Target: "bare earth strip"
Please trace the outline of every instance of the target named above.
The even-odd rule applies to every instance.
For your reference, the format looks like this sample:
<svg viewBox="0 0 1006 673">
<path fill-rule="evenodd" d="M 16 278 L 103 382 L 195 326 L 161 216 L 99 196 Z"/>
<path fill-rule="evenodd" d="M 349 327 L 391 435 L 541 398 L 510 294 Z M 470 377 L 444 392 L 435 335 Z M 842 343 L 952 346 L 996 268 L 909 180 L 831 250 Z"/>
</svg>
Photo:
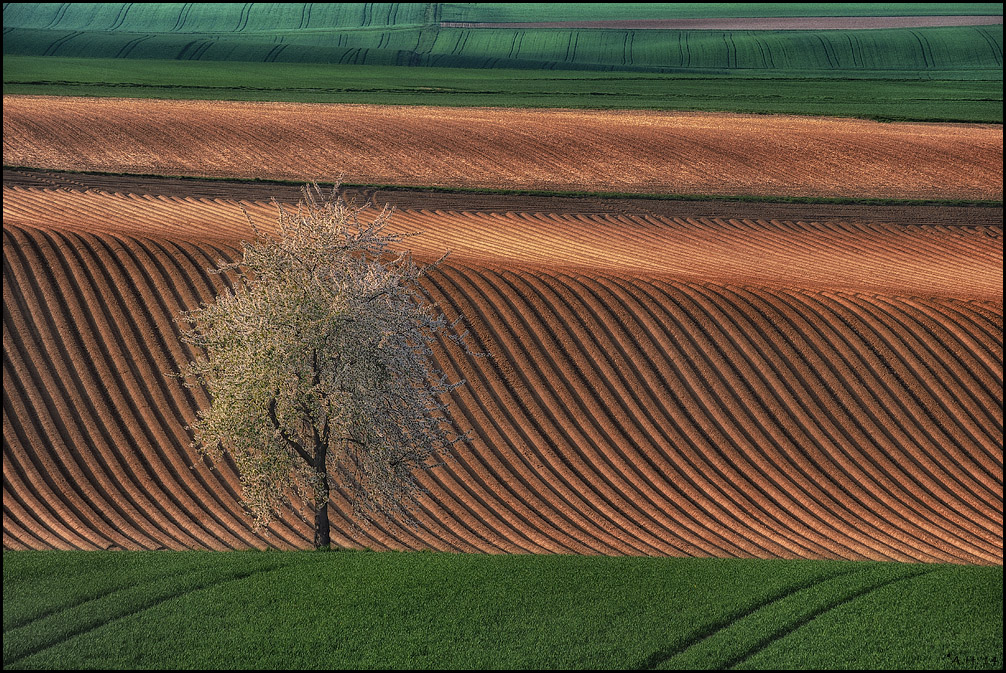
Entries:
<svg viewBox="0 0 1006 673">
<path fill-rule="evenodd" d="M 332 509 L 335 542 L 375 548 L 782 558 L 834 558 L 994 564 L 1002 562 L 1002 226 L 957 228 L 843 223 L 430 211 L 401 211 L 397 227 L 427 229 L 430 248 L 457 247 L 458 259 L 429 278 L 425 290 L 450 314 L 464 312 L 488 358 L 472 361 L 443 346 L 434 355 L 449 374 L 469 380 L 455 395 L 455 423 L 475 436 L 475 444 L 426 479 L 430 492 L 416 530 L 374 520 L 355 528 L 341 495 Z M 4 548 L 307 548 L 312 534 L 301 503 L 294 503 L 267 536 L 251 528 L 238 503 L 236 476 L 227 464 L 214 470 L 189 448 L 185 427 L 206 397 L 163 375 L 194 355 L 178 341 L 173 315 L 210 298 L 228 279 L 204 271 L 215 259 L 235 257 L 234 237 L 245 234 L 234 201 L 6 187 L 4 194 Z M 265 205 L 250 201 L 245 207 L 268 221 Z"/>
<path fill-rule="evenodd" d="M 13 96 L 4 96 L 4 164 L 60 170 L 91 170 L 132 173 L 306 180 L 319 179 L 371 184 L 650 193 L 964 199 L 1002 199 L 1003 176 L 1002 125 L 883 123 L 862 120 L 707 113 L 495 109 Z"/>
<path fill-rule="evenodd" d="M 591 21 L 490 23 L 486 22 L 440 22 L 440 28 L 499 28 L 522 29 L 549 28 L 564 29 L 603 29 L 634 30 L 641 29 L 674 30 L 847 30 L 992 25 L 1003 25 L 1003 16 L 947 16 L 778 17 L 699 18 L 695 19 L 646 19 Z"/>
<path fill-rule="evenodd" d="M 343 186 L 340 191 L 347 200 L 360 205 L 387 206 L 411 210 L 591 214 L 644 215 L 685 218 L 750 219 L 812 222 L 823 221 L 962 227 L 1001 227 L 1003 223 L 1003 206 L 897 205 L 824 203 L 792 203 L 765 201 L 621 198 L 507 194 L 367 188 Z M 90 174 L 4 168 L 3 186 L 59 188 L 75 191 L 88 190 L 166 196 L 252 201 L 295 203 L 299 199 L 302 186 L 254 181 L 226 181 L 207 179 L 146 177 L 140 176 Z"/>
<path fill-rule="evenodd" d="M 531 268 L 604 270 L 612 273 L 657 274 L 688 280 L 784 287 L 934 295 L 1002 300 L 1002 225 L 903 225 L 878 222 L 755 220 L 746 218 L 670 217 L 661 215 L 497 212 L 401 209 L 393 217 L 393 230 L 424 233 L 408 240 L 416 257 L 432 261 L 450 248 L 453 262 L 500 269 Z M 3 217 L 5 223 L 66 228 L 82 231 L 201 240 L 211 238 L 231 243 L 253 237 L 245 212 L 266 232 L 275 226 L 276 207 L 266 202 L 32 188 L 3 187 Z M 364 218 L 379 212 L 371 207 Z"/>
</svg>

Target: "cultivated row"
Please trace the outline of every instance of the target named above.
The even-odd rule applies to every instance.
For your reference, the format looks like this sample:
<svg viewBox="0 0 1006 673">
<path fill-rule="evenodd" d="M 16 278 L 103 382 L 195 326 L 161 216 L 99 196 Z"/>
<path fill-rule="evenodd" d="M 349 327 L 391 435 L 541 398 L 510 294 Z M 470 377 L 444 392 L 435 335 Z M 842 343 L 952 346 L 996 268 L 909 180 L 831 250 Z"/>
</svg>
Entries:
<svg viewBox="0 0 1006 673">
<path fill-rule="evenodd" d="M 380 520 L 354 520 L 341 494 L 331 509 L 335 543 L 395 549 L 901 560 L 1000 564 L 1002 555 L 1002 299 L 993 297 L 799 287 L 800 283 L 761 284 L 724 280 L 690 280 L 630 262 L 622 269 L 528 259 L 524 267 L 456 262 L 429 276 L 424 289 L 450 315 L 466 315 L 485 358 L 470 359 L 443 344 L 435 353 L 441 368 L 468 381 L 454 395 L 454 422 L 475 440 L 444 467 L 424 475 L 429 491 L 415 529 Z M 297 501 L 267 533 L 254 530 L 239 503 L 239 484 L 231 464 L 210 465 L 190 445 L 186 427 L 207 397 L 168 375 L 195 355 L 179 341 L 175 315 L 210 299 L 228 280 L 205 269 L 238 253 L 234 245 L 205 235 L 221 233 L 203 217 L 203 237 L 156 236 L 49 226 L 9 217 L 4 212 L 4 546 L 10 548 L 293 548 L 310 546 L 311 519 Z M 797 241 L 818 231 L 841 233 L 827 244 L 840 256 L 844 246 L 928 258 L 925 236 L 880 236 L 870 228 L 776 224 L 772 235 Z M 756 232 L 755 223 L 638 222 L 637 236 L 648 226 L 705 247 L 701 232 L 721 226 Z M 1001 232 L 967 238 L 973 273 L 998 261 L 1001 286 Z M 535 216 L 514 216 L 515 226 L 538 221 Z"/>
</svg>

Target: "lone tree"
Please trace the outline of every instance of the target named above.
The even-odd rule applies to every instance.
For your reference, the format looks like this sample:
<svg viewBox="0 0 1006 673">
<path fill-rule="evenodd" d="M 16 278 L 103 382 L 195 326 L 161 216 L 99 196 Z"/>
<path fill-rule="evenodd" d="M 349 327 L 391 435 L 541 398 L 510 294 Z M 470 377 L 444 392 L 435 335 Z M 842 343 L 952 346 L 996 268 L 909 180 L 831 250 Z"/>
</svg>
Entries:
<svg viewBox="0 0 1006 673">
<path fill-rule="evenodd" d="M 409 253 L 392 253 L 405 235 L 383 233 L 392 212 L 386 209 L 370 223 L 360 220 L 360 211 L 338 197 L 337 189 L 326 195 L 315 185 L 305 188 L 296 212 L 279 207 L 278 237 L 265 236 L 255 227 L 256 241 L 243 243 L 243 259 L 232 263 L 219 262 L 217 272 L 235 274 L 235 290 L 225 290 L 214 302 L 183 314 L 179 321 L 193 326 L 182 338 L 204 353 L 181 372 L 207 388 L 212 406 L 199 412 L 193 427 L 196 446 L 216 461 L 227 451 L 233 458 L 242 481 L 244 502 L 260 526 L 268 523 L 293 490 L 314 506 L 316 548 L 330 547 L 328 508 L 332 488 L 343 488 L 356 510 L 410 516 L 421 489 L 416 471 L 437 466 L 452 446 L 468 437 L 455 431 L 448 418 L 445 396 L 464 381 L 451 382 L 431 364 L 431 344 L 440 332 L 464 346 L 464 337 L 423 296 L 417 282 L 429 267 L 416 266 Z"/>
</svg>

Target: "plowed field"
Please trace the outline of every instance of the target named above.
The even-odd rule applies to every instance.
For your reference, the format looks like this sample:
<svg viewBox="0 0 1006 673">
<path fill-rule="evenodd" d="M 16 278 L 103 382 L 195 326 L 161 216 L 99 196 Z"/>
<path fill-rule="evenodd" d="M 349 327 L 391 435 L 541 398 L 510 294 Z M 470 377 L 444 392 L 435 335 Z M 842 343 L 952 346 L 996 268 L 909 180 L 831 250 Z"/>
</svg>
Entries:
<svg viewBox="0 0 1006 673">
<path fill-rule="evenodd" d="M 828 221 L 802 222 L 613 214 L 589 215 L 403 210 L 393 220 L 399 228 L 429 232 L 415 239 L 420 256 L 454 248 L 453 262 L 428 278 L 425 291 L 450 314 L 465 313 L 487 358 L 469 361 L 442 347 L 435 356 L 447 373 L 469 380 L 456 392 L 454 421 L 476 440 L 444 468 L 425 475 L 430 494 L 416 530 L 384 522 L 352 522 L 341 495 L 332 507 L 334 543 L 383 549 L 865 559 L 995 564 L 1002 562 L 1002 226 L 946 227 Z M 231 200 L 16 188 L 4 190 L 4 546 L 10 548 L 184 548 L 309 547 L 313 531 L 299 502 L 267 534 L 254 531 L 239 505 L 236 476 L 230 465 L 212 467 L 190 448 L 185 427 L 206 397 L 165 375 L 192 355 L 179 342 L 173 316 L 210 298 L 228 279 L 205 272 L 217 258 L 232 259 L 248 226 Z M 270 221 L 269 206 L 249 201 L 245 207 L 263 224 Z"/>
<path fill-rule="evenodd" d="M 887 124 L 862 120 L 704 113 L 495 109 L 4 96 L 4 164 L 68 170 L 285 179 L 341 179 L 354 183 L 588 191 L 897 198 L 1002 199 L 1002 129 L 1001 125 Z"/>
</svg>

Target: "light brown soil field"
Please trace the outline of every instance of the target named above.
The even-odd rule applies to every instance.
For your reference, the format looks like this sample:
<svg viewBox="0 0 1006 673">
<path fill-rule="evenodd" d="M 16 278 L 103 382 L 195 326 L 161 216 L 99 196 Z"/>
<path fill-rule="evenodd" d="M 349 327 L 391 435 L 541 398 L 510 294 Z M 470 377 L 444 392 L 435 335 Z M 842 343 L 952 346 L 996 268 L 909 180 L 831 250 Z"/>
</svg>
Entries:
<svg viewBox="0 0 1006 673">
<path fill-rule="evenodd" d="M 1003 186 L 1002 125 L 883 123 L 862 120 L 707 113 L 493 109 L 14 96 L 4 96 L 4 164 L 48 169 L 307 180 L 340 178 L 353 183 L 622 192 L 907 198 L 1002 199 Z"/>
<path fill-rule="evenodd" d="M 635 274 L 659 274 L 696 282 L 737 283 L 776 287 L 901 293 L 1002 300 L 1002 226 L 919 226 L 882 223 L 812 222 L 600 214 L 493 213 L 417 210 L 400 210 L 392 220 L 394 231 L 424 233 L 409 240 L 416 257 L 431 260 L 451 249 L 453 263 L 498 269 L 533 268 L 590 270 Z M 4 223 L 55 226 L 81 231 L 233 242 L 253 237 L 245 212 L 266 232 L 274 227 L 276 208 L 269 203 L 14 187 L 3 187 Z M 379 212 L 370 208 L 364 217 Z"/>
<path fill-rule="evenodd" d="M 457 260 L 429 278 L 425 290 L 450 313 L 464 312 L 489 358 L 468 361 L 441 347 L 435 355 L 442 368 L 470 382 L 455 393 L 455 422 L 476 437 L 473 445 L 426 479 L 431 492 L 416 531 L 379 521 L 353 528 L 344 499 L 333 505 L 333 540 L 339 544 L 393 549 L 863 559 L 995 564 L 1002 562 L 1002 226 L 958 229 L 844 224 L 468 213 L 400 212 L 397 226 L 428 229 L 430 248 L 455 247 Z M 4 189 L 4 548 L 185 548 L 308 547 L 312 529 L 296 503 L 267 536 L 252 530 L 238 503 L 236 476 L 227 464 L 214 469 L 190 449 L 184 427 L 206 398 L 163 375 L 193 355 L 178 341 L 173 316 L 209 298 L 227 279 L 204 272 L 216 258 L 236 255 L 231 237 L 242 233 L 232 204 L 208 200 Z"/>
<path fill-rule="evenodd" d="M 779 220 L 794 222 L 838 221 L 871 224 L 921 225 L 960 227 L 1001 227 L 1003 223 L 1003 206 L 899 205 L 765 202 L 732 200 L 694 200 L 526 195 L 343 187 L 340 191 L 348 201 L 358 204 L 371 204 L 378 208 L 386 205 L 408 210 L 594 214 L 696 218 Z M 166 196 L 252 201 L 295 203 L 300 197 L 302 186 L 254 181 L 230 181 L 184 178 L 159 178 L 17 169 L 3 169 L 3 186 L 59 188 L 77 191 L 88 190 Z"/>
<path fill-rule="evenodd" d="M 787 17 L 747 17 L 680 19 L 645 19 L 592 21 L 500 23 L 478 22 L 440 22 L 442 28 L 513 28 L 522 29 L 545 28 L 578 29 L 616 29 L 629 30 L 646 29 L 669 30 L 854 30 L 953 26 L 998 25 L 1003 23 L 1003 16 L 919 16 Z"/>
</svg>

